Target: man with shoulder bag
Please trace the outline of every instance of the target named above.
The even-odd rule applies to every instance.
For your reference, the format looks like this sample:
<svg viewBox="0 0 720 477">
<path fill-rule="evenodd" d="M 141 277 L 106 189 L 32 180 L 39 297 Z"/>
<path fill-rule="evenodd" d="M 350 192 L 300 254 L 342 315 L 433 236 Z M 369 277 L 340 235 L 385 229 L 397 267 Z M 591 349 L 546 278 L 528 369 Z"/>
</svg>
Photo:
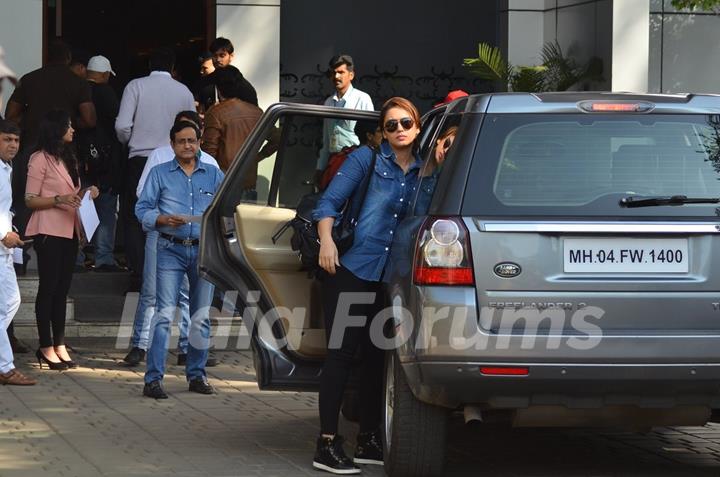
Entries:
<svg viewBox="0 0 720 477">
<path fill-rule="evenodd" d="M 80 130 L 75 138 L 80 164 L 83 187 L 94 185 L 98 187 L 100 194 L 94 201 L 100 222 L 93 239 L 95 249 L 94 270 L 100 272 L 116 272 L 125 270 L 116 264 L 113 253 L 114 249 L 117 217 L 118 194 L 122 185 L 121 146 L 116 136 L 114 122 L 119 110 L 119 100 L 114 90 L 109 84 L 110 74 L 114 75 L 109 60 L 103 56 L 94 56 L 89 60 L 87 68 L 87 80 L 91 89 L 93 102 L 97 113 L 97 124 L 95 128 Z M 84 263 L 84 254 L 80 253 L 78 257 L 78 266 Z"/>
</svg>

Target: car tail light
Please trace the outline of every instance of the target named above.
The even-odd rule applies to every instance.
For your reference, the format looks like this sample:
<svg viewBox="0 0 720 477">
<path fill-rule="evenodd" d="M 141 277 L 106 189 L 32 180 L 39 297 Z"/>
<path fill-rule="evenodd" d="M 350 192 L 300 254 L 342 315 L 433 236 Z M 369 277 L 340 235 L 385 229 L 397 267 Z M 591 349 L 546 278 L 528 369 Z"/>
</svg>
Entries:
<svg viewBox="0 0 720 477">
<path fill-rule="evenodd" d="M 525 367 L 481 367 L 480 370 L 481 374 L 489 376 L 525 376 L 529 375 L 529 368 Z"/>
<path fill-rule="evenodd" d="M 429 217 L 424 223 L 418 235 L 414 267 L 414 282 L 418 285 L 474 285 L 474 280 L 469 235 L 464 223 L 459 218 Z"/>
<path fill-rule="evenodd" d="M 581 109 L 587 112 L 634 112 L 645 113 L 654 109 L 654 104 L 647 102 L 608 101 L 584 101 L 578 105 Z"/>
</svg>

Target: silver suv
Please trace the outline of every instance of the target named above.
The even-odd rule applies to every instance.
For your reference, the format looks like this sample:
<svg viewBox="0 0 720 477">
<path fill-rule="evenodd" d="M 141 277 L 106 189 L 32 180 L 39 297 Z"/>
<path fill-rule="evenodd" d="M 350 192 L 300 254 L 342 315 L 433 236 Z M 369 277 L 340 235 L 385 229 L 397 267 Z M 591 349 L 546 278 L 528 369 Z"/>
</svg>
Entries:
<svg viewBox="0 0 720 477">
<path fill-rule="evenodd" d="M 546 94 L 493 94 L 465 97 L 424 116 L 420 152 L 432 162 L 440 137 L 455 126 L 455 139 L 444 160 L 425 173 L 409 216 L 399 225 L 385 275 L 391 302 L 387 315 L 384 436 L 386 473 L 392 476 L 426 476 L 442 474 L 448 412 L 463 410 L 467 419 L 506 420 L 517 426 L 565 426 L 618 425 L 642 429 L 660 425 L 702 425 L 720 408 L 720 207 L 720 97 L 695 95 L 641 95 L 598 93 L 550 93 Z M 299 198 L 310 191 L 322 121 L 377 121 L 376 113 L 283 103 L 270 108 L 236 160 L 203 223 L 201 273 L 222 289 L 237 291 L 244 322 L 248 325 L 260 389 L 316 390 L 326 344 L 317 285 L 302 268 L 286 233 L 273 242 L 273 236 L 294 214 Z M 261 168 L 255 199 L 248 201 L 241 179 L 253 167 Z"/>
</svg>

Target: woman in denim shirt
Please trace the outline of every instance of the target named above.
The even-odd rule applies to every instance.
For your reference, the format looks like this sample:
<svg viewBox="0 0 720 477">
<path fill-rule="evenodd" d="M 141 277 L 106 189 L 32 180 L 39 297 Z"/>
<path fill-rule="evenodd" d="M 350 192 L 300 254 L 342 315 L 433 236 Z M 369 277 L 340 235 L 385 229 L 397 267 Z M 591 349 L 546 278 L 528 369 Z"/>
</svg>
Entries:
<svg viewBox="0 0 720 477">
<path fill-rule="evenodd" d="M 318 223 L 320 246 L 319 264 L 327 273 L 323 286 L 323 305 L 328 342 L 328 350 L 321 377 L 319 400 L 321 428 L 313 467 L 335 473 L 360 473 L 356 464 L 383 464 L 383 458 L 379 430 L 382 406 L 382 373 L 384 354 L 373 342 L 370 335 L 370 324 L 385 303 L 381 279 L 398 223 L 402 220 L 417 185 L 420 166 L 416 140 L 420 131 L 420 116 L 416 107 L 408 100 L 396 97 L 387 101 L 381 110 L 380 123 L 384 139 L 378 150 L 374 169 L 370 170 L 373 154 L 370 148 L 362 147 L 351 154 L 343 164 L 314 210 L 313 217 Z M 362 346 L 362 369 L 360 377 L 360 428 L 354 460 L 349 460 L 342 448 L 342 438 L 337 435 L 338 419 L 346 384 L 357 348 Z M 366 174 L 372 174 L 355 230 L 353 246 L 340 258 L 331 234 L 332 228 L 346 200 L 359 200 L 355 193 Z M 362 303 L 354 296 L 354 305 L 349 308 L 351 296 L 339 301 L 342 293 L 373 293 L 374 303 Z M 349 316 L 368 317 L 363 326 L 354 325 Z"/>
</svg>

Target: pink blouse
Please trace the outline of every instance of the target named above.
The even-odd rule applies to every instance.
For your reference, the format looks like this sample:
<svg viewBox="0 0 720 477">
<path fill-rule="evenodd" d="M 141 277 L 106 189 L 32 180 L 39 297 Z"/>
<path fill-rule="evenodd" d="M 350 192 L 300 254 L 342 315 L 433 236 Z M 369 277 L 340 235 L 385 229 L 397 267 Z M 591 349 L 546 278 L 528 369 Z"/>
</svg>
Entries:
<svg viewBox="0 0 720 477">
<path fill-rule="evenodd" d="M 30 157 L 27 176 L 26 193 L 42 197 L 55 197 L 79 192 L 80 188 L 75 186 L 64 163 L 43 151 L 38 151 Z M 79 221 L 76 209 L 65 205 L 58 205 L 52 208 L 33 210 L 26 229 L 26 236 L 42 234 L 72 239 L 75 231 L 79 229 Z"/>
</svg>

